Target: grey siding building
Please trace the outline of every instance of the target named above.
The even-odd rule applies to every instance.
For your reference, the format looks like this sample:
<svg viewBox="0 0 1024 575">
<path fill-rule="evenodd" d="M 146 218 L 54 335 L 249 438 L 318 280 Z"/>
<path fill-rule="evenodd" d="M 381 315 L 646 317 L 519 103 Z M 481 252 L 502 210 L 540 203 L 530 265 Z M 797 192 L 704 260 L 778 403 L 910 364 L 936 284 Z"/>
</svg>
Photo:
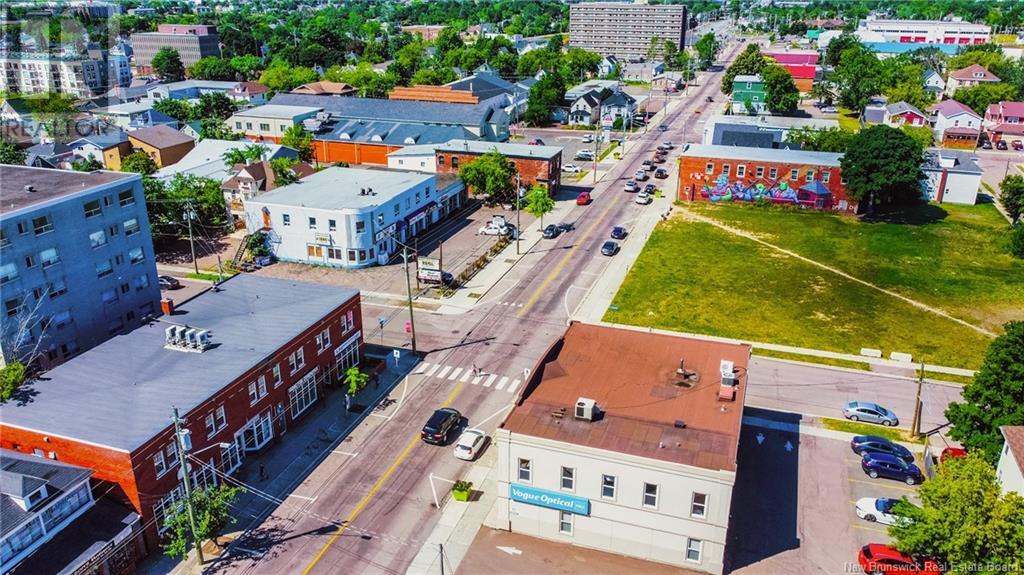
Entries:
<svg viewBox="0 0 1024 575">
<path fill-rule="evenodd" d="M 687 24 L 687 8 L 683 5 L 654 5 L 617 2 L 584 2 L 570 6 L 570 47 L 580 48 L 606 56 L 614 56 L 622 61 L 636 61 L 646 57 L 652 38 L 656 37 L 674 42 L 680 48 L 684 47 Z"/>
<path fill-rule="evenodd" d="M 44 370 L 123 331 L 139 326 L 144 316 L 158 313 L 160 295 L 141 177 L 134 174 L 99 171 L 88 173 L 50 169 L 2 165 L 0 169 L 0 312 L 0 362 L 34 359 Z"/>
<path fill-rule="evenodd" d="M 177 50 L 185 67 L 190 66 L 203 57 L 221 55 L 219 37 L 215 27 L 206 25 L 192 25 L 160 24 L 157 32 L 139 32 L 131 35 L 134 63 L 138 73 L 147 74 L 152 72 L 152 58 L 162 47 L 169 47 Z"/>
</svg>

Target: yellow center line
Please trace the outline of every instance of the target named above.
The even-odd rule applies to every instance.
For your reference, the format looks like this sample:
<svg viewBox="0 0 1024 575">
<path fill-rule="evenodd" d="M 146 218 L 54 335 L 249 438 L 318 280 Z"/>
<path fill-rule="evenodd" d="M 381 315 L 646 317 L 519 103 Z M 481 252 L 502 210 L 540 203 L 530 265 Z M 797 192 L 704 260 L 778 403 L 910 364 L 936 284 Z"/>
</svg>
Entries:
<svg viewBox="0 0 1024 575">
<path fill-rule="evenodd" d="M 303 571 L 301 575 L 308 575 L 314 567 L 321 559 L 326 552 L 334 543 L 355 520 L 365 508 L 376 493 L 409 454 L 414 446 L 421 440 L 418 434 L 408 443 L 400 454 L 359 503 L 344 522 L 336 531 Z M 465 386 L 460 383 L 441 406 L 448 407 Z"/>
</svg>

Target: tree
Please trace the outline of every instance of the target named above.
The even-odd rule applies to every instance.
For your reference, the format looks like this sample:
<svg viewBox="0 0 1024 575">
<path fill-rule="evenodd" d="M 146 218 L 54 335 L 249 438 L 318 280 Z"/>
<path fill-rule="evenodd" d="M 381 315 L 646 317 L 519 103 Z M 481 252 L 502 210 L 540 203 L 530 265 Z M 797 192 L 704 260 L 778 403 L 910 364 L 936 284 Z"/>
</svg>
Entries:
<svg viewBox="0 0 1024 575">
<path fill-rule="evenodd" d="M 735 77 L 741 75 L 753 75 L 760 74 L 767 64 L 766 59 L 762 56 L 756 43 L 750 43 L 728 68 L 723 75 L 721 90 L 724 94 L 731 94 Z"/>
<path fill-rule="evenodd" d="M 262 161 L 267 151 L 267 146 L 260 144 L 251 144 L 243 147 L 234 147 L 224 152 L 221 156 L 227 168 L 240 164 L 245 164 Z"/>
<path fill-rule="evenodd" d="M 10 400 L 25 381 L 26 377 L 26 370 L 25 365 L 18 361 L 12 361 L 0 368 L 0 403 Z"/>
<path fill-rule="evenodd" d="M 187 76 L 191 78 L 203 80 L 208 80 L 231 81 L 236 79 L 237 71 L 229 60 L 213 56 L 209 56 L 200 59 L 186 69 Z"/>
<path fill-rule="evenodd" d="M 304 84 L 316 81 L 318 77 L 317 72 L 308 67 L 294 66 L 282 60 L 276 60 L 261 73 L 258 81 L 276 92 L 286 92 Z"/>
<path fill-rule="evenodd" d="M 902 132 L 911 138 L 921 146 L 922 150 L 932 145 L 934 134 L 932 129 L 927 126 L 918 126 L 904 125 L 900 127 Z"/>
<path fill-rule="evenodd" d="M 0 140 L 0 164 L 21 165 L 25 165 L 27 158 L 27 152 L 12 142 Z"/>
<path fill-rule="evenodd" d="M 413 75 L 409 82 L 412 85 L 426 85 L 439 86 L 457 80 L 458 78 L 453 69 L 448 67 L 442 67 L 438 68 L 423 68 L 416 71 Z"/>
<path fill-rule="evenodd" d="M 197 120 L 212 118 L 222 120 L 229 118 L 236 111 L 237 107 L 236 102 L 222 92 L 212 92 L 201 95 L 197 103 L 193 108 L 192 119 Z"/>
<path fill-rule="evenodd" d="M 524 120 L 529 124 L 535 126 L 545 125 L 550 122 L 552 113 L 555 107 L 559 105 L 564 97 L 565 91 L 564 85 L 559 74 L 554 72 L 547 73 L 531 87 L 527 104 L 527 108 L 524 114 Z"/>
<path fill-rule="evenodd" d="M 705 34 L 695 43 L 694 47 L 698 55 L 698 63 L 701 70 L 707 70 L 713 65 L 720 51 L 721 46 L 714 33 L 710 32 Z"/>
<path fill-rule="evenodd" d="M 459 34 L 461 31 L 451 26 L 447 26 L 440 31 L 434 42 L 436 54 L 439 59 L 443 59 L 445 55 L 454 50 L 463 48 L 464 44 Z"/>
<path fill-rule="evenodd" d="M 152 158 L 144 152 L 138 151 L 130 154 L 123 159 L 121 163 L 121 172 L 132 172 L 145 175 L 149 175 L 157 171 L 158 167 Z"/>
<path fill-rule="evenodd" d="M 242 138 L 244 134 L 232 132 L 225 122 L 216 118 L 204 118 L 200 120 L 199 135 L 200 140 L 207 139 L 232 140 L 238 140 Z"/>
<path fill-rule="evenodd" d="M 791 129 L 786 135 L 785 141 L 799 144 L 801 149 L 805 150 L 838 153 L 846 153 L 856 134 L 839 128 L 817 129 L 806 127 Z"/>
<path fill-rule="evenodd" d="M 881 89 L 881 65 L 876 55 L 859 44 L 842 52 L 839 65 L 836 67 L 834 75 L 841 103 L 846 106 L 861 113 L 871 97 L 879 93 Z"/>
<path fill-rule="evenodd" d="M 268 234 L 262 231 L 258 231 L 250 235 L 246 243 L 246 250 L 254 257 L 260 257 L 270 255 L 270 251 L 268 247 Z"/>
<path fill-rule="evenodd" d="M 809 94 L 813 98 L 819 102 L 831 105 L 834 101 L 836 97 L 834 83 L 824 77 L 823 79 L 813 84 Z"/>
<path fill-rule="evenodd" d="M 241 487 L 229 487 L 225 482 L 215 487 L 200 488 L 192 491 L 191 504 L 195 517 L 195 537 L 201 542 L 215 537 L 227 526 L 235 522 L 230 512 L 232 505 L 238 494 L 244 491 Z M 180 501 L 166 517 L 164 524 L 167 528 L 167 540 L 163 543 L 164 553 L 170 557 L 180 557 L 185 559 L 193 542 L 192 524 L 184 501 Z M 198 465 L 208 465 L 200 461 Z"/>
<path fill-rule="evenodd" d="M 554 210 L 555 202 L 546 187 L 539 185 L 534 185 L 526 197 L 527 203 L 525 210 L 536 217 L 540 217 L 540 225 L 543 229 L 543 221 L 544 215 Z"/>
<path fill-rule="evenodd" d="M 154 71 L 166 81 L 178 81 L 183 79 L 185 71 L 178 51 L 172 48 L 166 46 L 159 49 L 154 55 L 151 63 Z"/>
<path fill-rule="evenodd" d="M 1005 177 L 1000 184 L 1000 190 L 999 201 L 1008 215 L 1012 223 L 1017 223 L 1024 209 L 1024 177 L 1013 174 Z"/>
<path fill-rule="evenodd" d="M 167 98 L 163 98 L 156 101 L 153 105 L 153 109 L 157 111 L 173 118 L 181 122 L 187 122 L 192 120 L 194 114 L 193 107 L 188 100 L 182 100 Z"/>
<path fill-rule="evenodd" d="M 893 103 L 902 101 L 923 110 L 935 102 L 935 97 L 931 94 L 925 91 L 922 82 L 919 80 L 915 82 L 902 82 L 888 88 L 883 91 L 888 101 Z"/>
<path fill-rule="evenodd" d="M 511 198 L 515 190 L 516 167 L 508 158 L 496 150 L 492 150 L 470 162 L 462 164 L 459 169 L 459 177 L 474 194 L 484 196 L 491 202 L 499 202 Z"/>
<path fill-rule="evenodd" d="M 281 144 L 297 151 L 301 160 L 308 162 L 313 160 L 314 154 L 311 135 L 306 131 L 302 125 L 296 124 L 286 129 L 282 136 Z"/>
<path fill-rule="evenodd" d="M 275 179 L 275 185 L 280 186 L 287 185 L 298 181 L 298 175 L 294 172 L 293 168 L 297 161 L 295 158 L 282 157 L 276 158 L 270 161 L 271 167 L 273 171 Z"/>
<path fill-rule="evenodd" d="M 983 83 L 975 86 L 960 88 L 953 94 L 953 99 L 966 105 L 980 115 L 984 115 L 989 105 L 1003 101 L 1012 101 L 1016 99 L 1017 91 L 1014 86 L 1003 83 Z"/>
<path fill-rule="evenodd" d="M 230 64 L 233 70 L 245 80 L 252 80 L 258 77 L 257 72 L 260 70 L 261 62 L 259 57 L 251 54 L 233 56 L 230 60 Z"/>
<path fill-rule="evenodd" d="M 866 202 L 869 211 L 879 204 L 913 205 L 922 201 L 921 182 L 923 175 L 920 168 L 923 149 L 920 144 L 899 130 L 886 125 L 875 125 L 861 131 L 854 137 L 841 161 L 842 171 L 848 194 L 855 201 Z"/>
<path fill-rule="evenodd" d="M 103 164 L 92 156 L 88 156 L 88 157 L 72 162 L 72 168 L 74 171 L 85 172 L 90 172 L 104 169 Z"/>
<path fill-rule="evenodd" d="M 771 64 L 763 68 L 761 75 L 765 87 L 767 108 L 773 113 L 780 113 L 784 114 L 794 112 L 797 108 L 800 100 L 799 91 L 789 71 L 783 67 L 775 64 Z"/>
<path fill-rule="evenodd" d="M 840 64 L 842 54 L 848 49 L 861 46 L 859 39 L 851 33 L 844 33 L 830 41 L 827 47 L 823 61 L 824 65 L 835 68 Z"/>
<path fill-rule="evenodd" d="M 906 553 L 941 557 L 953 566 L 970 566 L 969 571 L 954 567 L 953 573 L 978 573 L 984 575 L 995 575 L 1003 573 L 1020 573 L 1024 566 L 1024 498 L 1012 490 L 1003 495 L 993 467 L 984 457 L 972 453 L 967 458 L 953 458 L 939 465 L 937 475 L 921 485 L 918 494 L 921 500 L 921 507 L 911 505 L 904 498 L 895 510 L 908 518 L 888 528 L 897 548 Z"/>
<path fill-rule="evenodd" d="M 993 44 L 982 44 L 980 45 L 971 45 L 964 48 L 960 53 L 949 58 L 947 62 L 947 69 L 951 71 L 959 70 L 975 64 L 982 66 L 998 76 L 1002 76 L 1005 69 L 1009 63 L 1000 46 Z"/>
<path fill-rule="evenodd" d="M 1010 233 L 1010 253 L 1019 258 L 1024 260 L 1024 225 L 1018 225 L 1020 224 L 1012 226 Z"/>
<path fill-rule="evenodd" d="M 361 371 L 356 365 L 347 369 L 345 373 L 345 382 L 347 386 L 346 394 L 353 397 L 361 391 L 366 385 L 369 379 L 369 376 Z"/>
<path fill-rule="evenodd" d="M 570 48 L 561 59 L 562 63 L 561 69 L 564 78 L 568 78 L 574 81 L 581 81 L 592 76 L 597 74 L 601 63 L 601 56 L 596 53 L 577 48 Z"/>
<path fill-rule="evenodd" d="M 981 367 L 971 382 L 964 386 L 962 394 L 964 401 L 949 404 L 945 414 L 952 427 L 950 435 L 971 451 L 976 451 L 994 465 L 998 460 L 1003 441 L 999 427 L 1005 425 L 1024 425 L 1024 321 L 1012 321 L 1004 325 L 1004 333 L 991 342 Z"/>
</svg>

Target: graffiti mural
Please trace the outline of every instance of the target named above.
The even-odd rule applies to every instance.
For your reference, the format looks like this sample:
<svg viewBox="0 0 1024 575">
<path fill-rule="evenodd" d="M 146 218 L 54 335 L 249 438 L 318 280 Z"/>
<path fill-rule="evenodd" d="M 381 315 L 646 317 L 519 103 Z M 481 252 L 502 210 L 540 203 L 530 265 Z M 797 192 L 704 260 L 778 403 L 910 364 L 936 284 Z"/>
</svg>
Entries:
<svg viewBox="0 0 1024 575">
<path fill-rule="evenodd" d="M 769 201 L 774 203 L 794 205 L 815 209 L 832 209 L 832 193 L 817 179 L 798 189 L 792 187 L 785 181 L 780 182 L 758 181 L 753 182 L 731 181 L 723 174 L 711 182 L 706 182 L 700 192 L 702 197 L 712 202 L 726 202 L 733 201 L 746 202 Z"/>
</svg>

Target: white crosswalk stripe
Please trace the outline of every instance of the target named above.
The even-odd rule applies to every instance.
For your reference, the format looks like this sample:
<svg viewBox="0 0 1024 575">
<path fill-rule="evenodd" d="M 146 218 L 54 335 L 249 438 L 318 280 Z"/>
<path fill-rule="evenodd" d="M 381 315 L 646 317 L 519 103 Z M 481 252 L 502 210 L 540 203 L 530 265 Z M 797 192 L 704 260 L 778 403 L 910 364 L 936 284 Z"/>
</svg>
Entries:
<svg viewBox="0 0 1024 575">
<path fill-rule="evenodd" d="M 514 379 L 506 391 L 509 393 L 513 393 L 520 383 L 521 383 L 519 379 Z"/>
<path fill-rule="evenodd" d="M 472 374 L 471 370 L 467 369 L 463 374 L 461 378 L 460 377 L 460 382 L 464 383 L 468 381 L 468 380 Z"/>
<path fill-rule="evenodd" d="M 424 373 L 431 364 L 427 362 L 423 362 L 425 363 L 420 364 L 414 374 L 420 374 Z"/>
<path fill-rule="evenodd" d="M 497 385 L 494 387 L 498 390 L 502 390 L 509 380 L 509 378 L 507 377 L 502 377 L 499 381 Z"/>
<path fill-rule="evenodd" d="M 493 384 L 495 379 L 498 377 L 497 374 L 491 374 L 483 385 L 485 387 L 489 387 Z"/>
<path fill-rule="evenodd" d="M 442 370 L 437 374 L 437 377 L 443 379 L 446 375 L 452 368 L 451 366 L 444 366 Z"/>
<path fill-rule="evenodd" d="M 479 385 L 481 381 L 483 378 L 483 376 L 478 376 L 474 378 L 471 383 L 473 385 Z"/>
<path fill-rule="evenodd" d="M 452 381 L 456 380 L 459 375 L 463 370 L 463 368 L 459 367 L 454 370 L 448 378 L 451 382 Z"/>
<path fill-rule="evenodd" d="M 429 378 L 434 377 L 452 382 L 459 382 L 465 384 L 478 385 L 513 394 L 522 382 L 510 376 L 503 376 L 499 374 L 491 374 L 475 375 L 475 369 L 467 366 L 452 366 L 423 362 L 411 373 L 422 375 Z"/>
<path fill-rule="evenodd" d="M 429 371 L 426 372 L 426 376 L 429 377 L 433 376 L 433 375 L 441 366 L 438 364 L 436 364 L 431 367 Z"/>
</svg>

